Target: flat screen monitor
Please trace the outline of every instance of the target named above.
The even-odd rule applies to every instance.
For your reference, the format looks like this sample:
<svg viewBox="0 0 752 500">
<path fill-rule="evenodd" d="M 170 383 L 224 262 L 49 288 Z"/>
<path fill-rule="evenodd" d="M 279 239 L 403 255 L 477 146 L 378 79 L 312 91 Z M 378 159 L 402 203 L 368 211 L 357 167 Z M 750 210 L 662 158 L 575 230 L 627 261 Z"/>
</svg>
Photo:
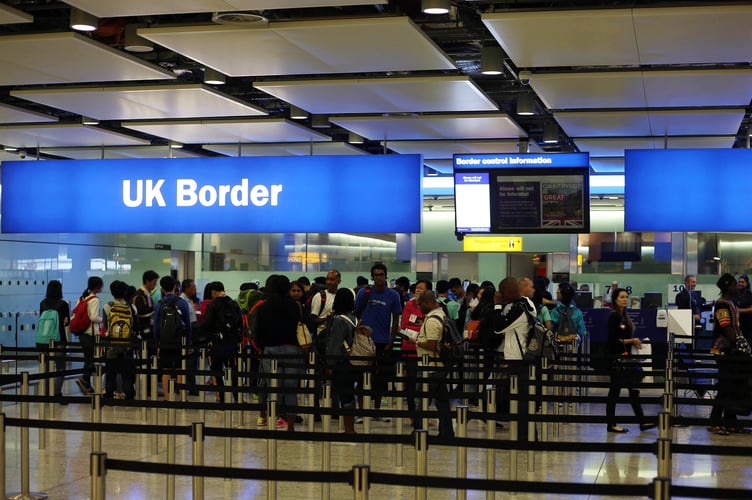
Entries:
<svg viewBox="0 0 752 500">
<path fill-rule="evenodd" d="M 577 291 L 574 298 L 576 306 L 580 309 L 593 309 L 593 297 L 591 291 Z"/>
<path fill-rule="evenodd" d="M 585 153 L 562 153 L 558 154 L 506 154 L 454 155 L 454 182 L 456 229 L 458 237 L 465 234 L 571 233 L 588 233 L 590 229 L 589 182 L 589 155 Z"/>
<path fill-rule="evenodd" d="M 645 292 L 642 299 L 641 304 L 641 309 L 659 309 L 663 307 L 662 292 Z"/>
</svg>

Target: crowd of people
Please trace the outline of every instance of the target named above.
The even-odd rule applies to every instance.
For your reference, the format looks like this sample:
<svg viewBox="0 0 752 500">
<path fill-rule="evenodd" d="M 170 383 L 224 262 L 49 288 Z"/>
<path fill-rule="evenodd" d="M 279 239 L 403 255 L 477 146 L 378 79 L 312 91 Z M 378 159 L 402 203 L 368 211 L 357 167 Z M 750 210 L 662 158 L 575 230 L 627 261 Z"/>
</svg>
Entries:
<svg viewBox="0 0 752 500">
<path fill-rule="evenodd" d="M 463 391 L 463 367 L 443 366 L 440 355 L 445 336 L 445 320 L 453 322 L 459 332 L 464 332 L 468 349 L 477 350 L 482 367 L 480 376 L 502 395 L 509 393 L 509 373 L 517 374 L 524 386 L 529 371 L 522 364 L 532 323 L 540 322 L 577 351 L 586 332 L 584 317 L 574 300 L 576 283 L 558 283 L 554 299 L 545 278 L 504 278 L 496 285 L 488 280 L 476 285 L 456 278 L 434 282 L 401 277 L 390 284 L 386 265 L 377 262 L 370 269 L 370 280 L 359 276 L 355 288 L 343 287 L 340 273 L 333 269 L 312 283 L 306 276 L 294 281 L 283 275 L 271 274 L 262 287 L 255 283 L 244 283 L 237 299 L 227 295 L 222 281 L 208 282 L 200 301 L 194 279 L 181 281 L 146 270 L 139 288 L 116 280 L 108 285 L 113 300 L 103 305 L 98 296 L 105 286 L 101 277 L 91 276 L 72 311 L 62 295 L 62 284 L 56 280 L 50 281 L 39 311 L 55 310 L 59 318 L 59 347 L 64 348 L 69 340 L 78 340 L 83 350 L 83 373 L 75 382 L 84 394 L 92 394 L 96 338 L 100 334 L 106 341 L 104 399 L 134 399 L 136 366 L 133 339 L 149 339 L 149 354 L 157 356 L 163 395 L 168 400 L 169 379 L 181 375 L 195 394 L 195 355 L 188 357 L 186 374 L 182 370 L 186 355 L 206 346 L 217 400 L 224 401 L 224 384 L 239 382 L 224 380 L 225 368 L 234 366 L 236 354 L 244 349 L 252 353 L 250 371 L 259 373 L 246 389 L 263 404 L 257 422 L 259 426 L 275 425 L 293 431 L 302 418 L 297 415 L 300 382 L 305 379 L 308 350 L 318 352 L 318 371 L 330 379 L 335 403 L 344 409 L 355 409 L 361 372 L 348 357 L 363 337 L 373 346 L 373 407 L 378 410 L 396 376 L 395 368 L 398 361 L 405 365 L 404 389 L 410 416 L 419 409 L 416 396 L 419 378 L 428 381 L 428 396 L 439 412 L 438 435 L 448 438 L 454 435 L 450 402 L 453 391 Z M 606 407 L 608 433 L 630 432 L 616 423 L 615 406 L 621 390 L 625 388 L 642 432 L 656 427 L 655 419 L 645 416 L 639 403 L 638 379 L 624 361 L 638 353 L 643 345 L 627 312 L 628 291 L 614 283 L 608 301 L 612 310 L 606 323 L 610 385 Z M 724 275 L 717 283 L 722 296 L 714 305 L 714 349 L 719 358 L 719 372 L 724 376 L 736 370 L 729 360 L 751 355 L 741 324 L 740 312 L 752 307 L 752 301 L 739 302 L 750 294 L 747 276 Z M 720 376 L 717 401 L 711 412 L 709 430 L 722 435 L 744 429 L 735 424 L 738 393 Z M 278 421 L 269 423 L 265 404 L 271 390 L 264 375 L 271 373 L 276 365 Z M 677 297 L 680 307 L 703 307 L 693 291 L 694 276 L 688 276 L 686 297 Z M 343 417 L 345 432 L 354 434 L 357 421 L 352 410 Z M 301 327 L 310 332 L 313 342 L 302 346 L 299 335 Z M 498 415 L 509 413 L 508 398 L 499 397 Z M 55 395 L 62 396 L 63 378 L 55 380 Z M 320 376 L 308 385 L 321 394 Z M 414 431 L 425 424 L 416 416 L 411 420 Z M 520 415 L 528 411 L 527 404 L 519 404 Z M 376 417 L 374 421 L 389 421 L 388 417 Z M 480 393 L 472 401 L 484 399 Z M 64 359 L 57 369 L 64 370 Z"/>
</svg>

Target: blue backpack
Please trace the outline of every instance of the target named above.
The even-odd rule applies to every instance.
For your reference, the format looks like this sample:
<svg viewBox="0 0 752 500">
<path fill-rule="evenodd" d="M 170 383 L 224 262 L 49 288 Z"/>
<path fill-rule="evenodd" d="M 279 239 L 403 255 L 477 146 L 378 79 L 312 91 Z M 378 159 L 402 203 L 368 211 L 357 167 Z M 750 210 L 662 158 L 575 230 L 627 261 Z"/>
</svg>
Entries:
<svg viewBox="0 0 752 500">
<path fill-rule="evenodd" d="M 42 344 L 49 345 L 49 340 L 59 341 L 59 318 L 57 310 L 53 309 L 46 309 L 41 314 L 37 323 L 35 342 L 38 344 Z"/>
</svg>

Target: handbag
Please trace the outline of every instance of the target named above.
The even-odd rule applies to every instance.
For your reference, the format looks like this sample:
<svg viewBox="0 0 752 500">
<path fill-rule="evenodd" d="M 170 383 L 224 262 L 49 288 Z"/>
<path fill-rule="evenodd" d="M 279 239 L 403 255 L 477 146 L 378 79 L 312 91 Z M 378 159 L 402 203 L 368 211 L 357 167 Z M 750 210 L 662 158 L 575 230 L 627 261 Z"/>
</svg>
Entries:
<svg viewBox="0 0 752 500">
<path fill-rule="evenodd" d="M 306 324 L 302 321 L 298 321 L 296 334 L 298 344 L 301 348 L 306 349 L 310 348 L 313 342 L 311 334 Z"/>
<path fill-rule="evenodd" d="M 644 377 L 644 373 L 640 361 L 632 357 L 628 354 L 621 354 L 615 359 L 613 368 L 615 376 L 620 378 L 624 387 L 634 387 L 640 384 Z"/>
<path fill-rule="evenodd" d="M 480 320 L 472 320 L 467 323 L 464 330 L 463 335 L 464 339 L 472 343 L 479 343 Z"/>
<path fill-rule="evenodd" d="M 369 366 L 373 364 L 376 356 L 376 347 L 371 337 L 361 332 L 361 327 L 356 327 L 353 336 L 353 340 L 350 347 L 349 356 L 351 357 L 350 364 L 354 366 Z"/>
</svg>

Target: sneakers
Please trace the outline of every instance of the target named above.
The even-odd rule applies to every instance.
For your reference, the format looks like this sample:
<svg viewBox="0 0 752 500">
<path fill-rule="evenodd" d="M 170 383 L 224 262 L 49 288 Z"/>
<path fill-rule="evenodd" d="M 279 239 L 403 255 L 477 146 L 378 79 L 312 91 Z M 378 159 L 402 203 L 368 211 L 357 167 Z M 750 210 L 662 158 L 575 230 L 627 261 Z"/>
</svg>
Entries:
<svg viewBox="0 0 752 500">
<path fill-rule="evenodd" d="M 288 427 L 288 423 L 284 418 L 280 417 L 279 416 L 277 422 L 276 427 L 279 428 L 284 428 Z"/>
<path fill-rule="evenodd" d="M 374 422 L 387 423 L 391 422 L 391 418 L 387 417 L 383 417 L 375 416 L 377 417 L 372 417 L 371 421 L 372 420 Z"/>
<path fill-rule="evenodd" d="M 121 392 L 115 391 L 113 397 L 114 399 L 119 400 L 125 400 L 126 398 L 126 397 L 125 393 Z"/>
<path fill-rule="evenodd" d="M 364 420 L 363 417 L 357 417 L 355 421 L 356 424 L 362 424 Z"/>
<path fill-rule="evenodd" d="M 81 391 L 84 395 L 90 395 L 94 393 L 94 390 L 86 380 L 82 378 L 77 378 L 76 383 Z"/>
<path fill-rule="evenodd" d="M 267 419 L 268 418 L 259 416 L 258 418 L 257 416 L 257 426 L 260 427 L 265 427 L 267 424 Z"/>
</svg>

